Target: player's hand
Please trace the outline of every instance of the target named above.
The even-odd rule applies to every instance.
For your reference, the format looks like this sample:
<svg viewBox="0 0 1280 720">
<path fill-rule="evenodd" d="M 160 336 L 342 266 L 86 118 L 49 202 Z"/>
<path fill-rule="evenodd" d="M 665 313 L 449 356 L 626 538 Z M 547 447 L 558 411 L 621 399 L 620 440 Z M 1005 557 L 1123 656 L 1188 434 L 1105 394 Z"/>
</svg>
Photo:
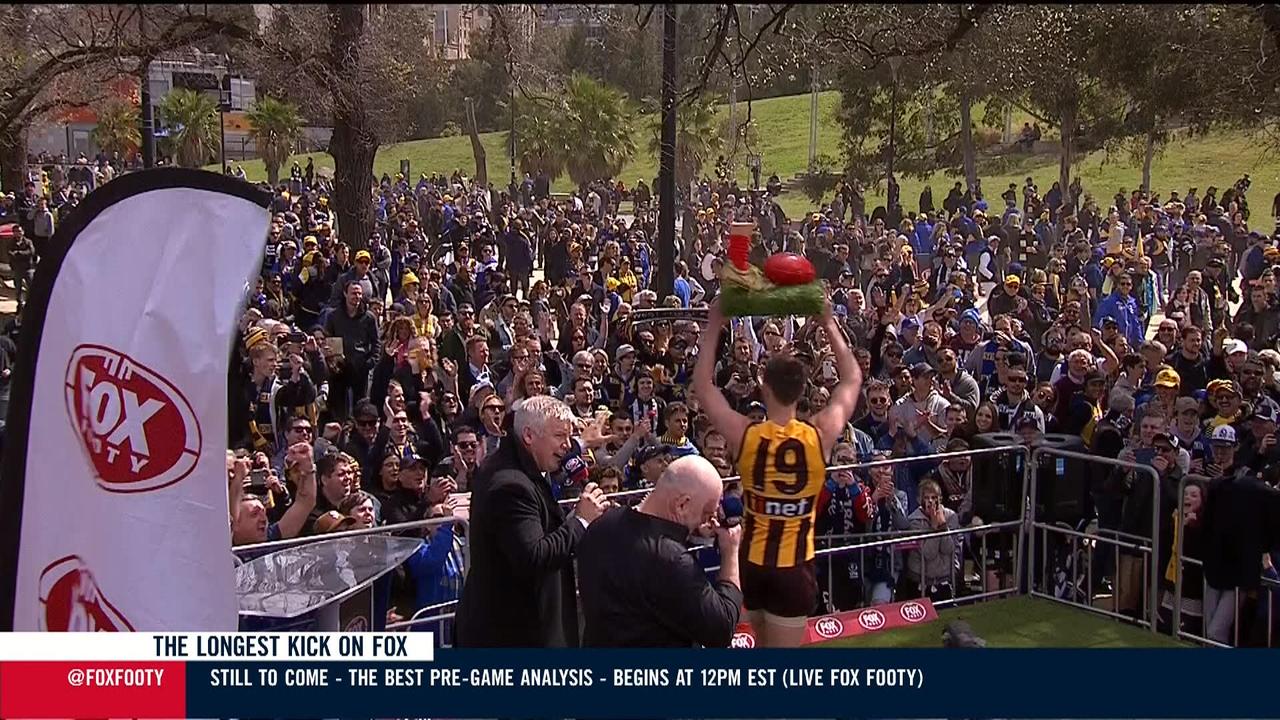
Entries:
<svg viewBox="0 0 1280 720">
<path fill-rule="evenodd" d="M 708 327 L 714 327 L 718 328 L 723 326 L 725 319 L 722 311 L 720 307 L 720 301 L 718 297 L 712 301 L 708 307 L 708 312 L 707 319 Z"/>
<path fill-rule="evenodd" d="M 1167 458 L 1161 455 L 1157 455 L 1152 460 L 1152 465 L 1156 470 L 1158 472 L 1162 474 L 1169 468 L 1169 462 Z"/>
<path fill-rule="evenodd" d="M 595 482 L 587 484 L 580 495 L 574 511 L 577 516 L 590 523 L 602 515 L 609 503 L 603 492 Z"/>
</svg>

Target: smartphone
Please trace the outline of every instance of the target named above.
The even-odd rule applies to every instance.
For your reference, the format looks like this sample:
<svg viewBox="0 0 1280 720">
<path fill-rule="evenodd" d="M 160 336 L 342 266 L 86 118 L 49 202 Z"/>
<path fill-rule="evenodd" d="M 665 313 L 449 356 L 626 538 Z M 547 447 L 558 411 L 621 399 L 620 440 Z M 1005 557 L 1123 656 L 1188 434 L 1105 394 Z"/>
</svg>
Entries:
<svg viewBox="0 0 1280 720">
<path fill-rule="evenodd" d="M 268 470 L 264 469 L 255 469 L 250 471 L 250 491 L 259 494 L 265 494 L 267 490 L 267 486 Z"/>
</svg>

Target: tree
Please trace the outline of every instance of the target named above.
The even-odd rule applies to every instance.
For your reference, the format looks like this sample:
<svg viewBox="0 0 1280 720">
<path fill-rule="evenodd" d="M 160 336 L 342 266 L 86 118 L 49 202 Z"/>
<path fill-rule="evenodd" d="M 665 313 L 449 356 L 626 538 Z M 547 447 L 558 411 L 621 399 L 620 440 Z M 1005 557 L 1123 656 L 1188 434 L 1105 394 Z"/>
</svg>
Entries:
<svg viewBox="0 0 1280 720">
<path fill-rule="evenodd" d="M 0 38 L 6 51 L 0 57 L 0 161 L 6 190 L 20 191 L 26 163 L 26 133 L 32 123 L 60 108 L 91 105 L 102 100 L 112 79 L 122 74 L 138 75 L 140 61 L 221 38 L 249 37 L 256 21 L 250 6 L 227 5 L 16 4 L 0 6 Z"/>
<path fill-rule="evenodd" d="M 279 171 L 287 162 L 297 142 L 302 135 L 302 123 L 297 107 L 290 103 L 265 96 L 256 101 L 247 114 L 252 127 L 251 133 L 255 140 L 259 154 L 263 159 L 269 183 L 274 187 L 279 179 Z"/>
<path fill-rule="evenodd" d="M 814 168 L 812 172 L 806 173 L 799 178 L 799 184 L 802 191 L 815 207 L 820 207 L 826 194 L 835 188 L 840 179 L 840 175 L 836 170 L 838 164 L 836 160 L 827 154 L 819 154 L 814 160 Z"/>
<path fill-rule="evenodd" d="M 566 135 L 561 129 L 560 123 L 562 119 L 556 112 L 555 106 L 542 106 L 531 101 L 517 102 L 516 137 L 517 161 L 520 171 L 534 176 L 544 171 L 552 181 L 563 175 L 566 161 L 571 151 Z M 510 142 L 509 135 L 506 140 L 509 146 Z"/>
<path fill-rule="evenodd" d="M 945 69 L 944 59 L 966 41 L 990 9 L 989 5 L 847 5 L 828 6 L 818 17 L 812 32 L 814 61 L 829 60 L 842 98 L 836 115 L 842 127 L 842 145 L 847 176 L 870 184 L 885 176 L 892 144 L 894 175 L 924 177 L 938 170 L 959 171 L 965 168 L 966 149 L 972 162 L 972 123 L 963 121 L 975 98 L 944 91 L 944 83 L 956 77 Z M 898 62 L 896 77 L 891 65 Z M 896 86 L 896 114 L 893 98 Z"/>
<path fill-rule="evenodd" d="M 334 208 L 339 236 L 353 249 L 365 248 L 375 227 L 371 196 L 375 155 L 384 138 L 395 137 L 414 102 L 415 76 L 436 71 L 423 38 L 431 37 L 431 21 L 423 5 L 303 5 L 271 5 L 271 19 L 265 28 L 237 48 L 237 65 L 256 68 L 260 89 L 275 97 L 296 102 L 312 117 L 328 117 L 333 127 L 329 150 L 334 159 Z"/>
<path fill-rule="evenodd" d="M 572 151 L 566 159 L 565 168 L 571 179 L 579 186 L 603 178 L 616 176 L 636 152 L 632 109 L 621 92 L 580 73 L 576 73 L 568 80 L 563 101 L 563 121 L 562 130 Z"/>
<path fill-rule="evenodd" d="M 118 153 L 122 158 L 140 147 L 141 140 L 138 108 L 131 103 L 118 100 L 107 103 L 97 112 L 97 123 L 91 134 L 93 142 L 103 151 L 109 153 Z"/>
<path fill-rule="evenodd" d="M 1126 26 L 1127 7 L 1096 5 L 1002 5 L 994 7 L 988 17 L 996 37 L 1035 38 L 1035 42 L 1010 43 L 1004 52 L 990 54 L 993 85 L 999 94 L 1046 125 L 1057 126 L 1061 135 L 1059 181 L 1060 188 L 1065 192 L 1070 186 L 1071 170 L 1084 141 L 1097 148 L 1119 133 L 1125 100 L 1122 90 L 1105 82 L 1100 68 L 1114 61 L 1104 40 L 1107 29 L 1116 25 Z"/>
<path fill-rule="evenodd" d="M 205 165 L 217 154 L 220 137 L 218 107 L 216 99 L 207 94 L 184 88 L 176 88 L 168 93 L 157 106 L 158 118 L 169 130 L 169 142 L 178 165 L 186 167 L 199 167 Z"/>
<path fill-rule="evenodd" d="M 676 180 L 678 186 L 685 187 L 701 175 L 703 166 L 718 152 L 722 145 L 717 119 L 717 107 L 714 98 L 704 97 L 684 102 L 677 107 Z M 661 113 L 655 112 L 651 114 L 651 135 L 648 148 L 656 157 L 661 151 Z"/>
</svg>

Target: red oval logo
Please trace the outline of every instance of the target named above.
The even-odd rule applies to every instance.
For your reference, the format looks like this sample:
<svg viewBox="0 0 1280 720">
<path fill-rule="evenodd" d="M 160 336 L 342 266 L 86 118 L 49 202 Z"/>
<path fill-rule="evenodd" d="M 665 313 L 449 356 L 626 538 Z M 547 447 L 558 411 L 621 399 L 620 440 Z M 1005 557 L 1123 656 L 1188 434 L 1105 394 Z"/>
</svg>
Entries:
<svg viewBox="0 0 1280 720">
<path fill-rule="evenodd" d="M 188 401 L 174 385 L 154 371 L 122 353 L 97 345 L 80 345 L 72 354 L 65 376 L 65 391 L 68 414 L 92 463 L 99 486 L 110 492 L 131 493 L 161 489 L 182 480 L 195 468 L 201 452 L 201 430 Z"/>
<path fill-rule="evenodd" d="M 81 558 L 70 554 L 52 563 L 42 572 L 39 583 L 41 604 L 43 611 L 40 616 L 40 630 L 55 632 L 131 632 L 135 629 L 111 602 L 102 594 L 92 574 Z"/>
<path fill-rule="evenodd" d="M 858 617 L 859 624 L 866 630 L 877 630 L 884 626 L 886 622 L 886 618 L 880 611 L 873 609 L 868 609 L 861 612 Z"/>
<path fill-rule="evenodd" d="M 755 637 L 750 633 L 744 632 L 737 632 L 732 637 L 730 647 L 737 649 L 748 649 L 756 647 Z"/>
<path fill-rule="evenodd" d="M 824 638 L 830 639 L 841 636 L 844 631 L 843 624 L 838 618 L 829 616 L 818 619 L 815 623 L 814 629 L 817 634 Z"/>
<path fill-rule="evenodd" d="M 925 619 L 927 612 L 923 605 L 915 601 L 911 601 L 904 604 L 900 607 L 900 615 L 907 623 L 917 623 Z"/>
</svg>

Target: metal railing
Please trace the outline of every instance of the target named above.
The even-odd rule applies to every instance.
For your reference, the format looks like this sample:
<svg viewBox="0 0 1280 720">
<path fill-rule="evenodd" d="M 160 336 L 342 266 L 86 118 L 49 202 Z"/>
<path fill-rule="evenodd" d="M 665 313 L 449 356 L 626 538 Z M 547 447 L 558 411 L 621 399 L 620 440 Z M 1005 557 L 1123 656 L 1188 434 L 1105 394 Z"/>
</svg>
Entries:
<svg viewBox="0 0 1280 720">
<path fill-rule="evenodd" d="M 1027 587 L 1029 595 L 1069 605 L 1150 628 L 1153 633 L 1158 632 L 1157 616 L 1160 602 L 1158 592 L 1158 555 L 1160 523 L 1160 477 L 1152 466 L 1056 448 L 1035 447 L 1026 468 L 1028 515 L 1028 570 L 1034 574 L 1037 534 L 1043 532 L 1045 541 L 1040 564 L 1041 577 L 1032 577 Z M 1104 529 L 1092 534 L 1039 521 L 1037 504 L 1040 461 L 1043 457 L 1057 458 L 1102 464 L 1147 475 L 1152 479 L 1152 538 L 1147 538 Z M 1119 612 L 1118 603 L 1113 613 L 1093 605 L 1093 552 L 1086 554 L 1087 578 L 1085 588 L 1086 603 L 1070 602 L 1053 593 L 1039 590 L 1035 581 L 1051 571 L 1048 554 L 1050 534 L 1056 534 L 1066 539 L 1070 549 L 1069 562 L 1080 556 L 1079 549 L 1082 542 L 1111 544 L 1116 557 L 1116 573 L 1115 588 L 1118 595 L 1121 588 L 1120 550 L 1125 549 L 1140 553 L 1143 559 L 1143 584 L 1148 592 L 1147 619 L 1132 618 Z M 1075 566 L 1069 566 L 1074 583 L 1076 573 Z M 1122 535 L 1136 541 L 1131 543 L 1121 540 Z M 1104 531 L 1116 538 L 1103 536 Z"/>
<path fill-rule="evenodd" d="M 1233 608 L 1232 619 L 1232 643 L 1225 643 L 1209 636 L 1209 625 L 1212 618 L 1206 600 L 1211 589 L 1203 573 L 1204 563 L 1202 559 L 1190 557 L 1185 555 L 1186 526 L 1183 500 L 1187 486 L 1192 482 L 1207 483 L 1211 478 L 1189 474 L 1183 476 L 1179 482 L 1174 516 L 1176 540 L 1172 549 L 1171 563 L 1174 567 L 1174 590 L 1171 601 L 1171 633 L 1173 637 L 1216 647 L 1238 647 L 1240 643 L 1242 589 L 1237 587 L 1228 590 L 1232 597 Z M 1201 582 L 1201 633 L 1197 634 L 1183 629 L 1183 610 L 1185 598 L 1185 566 L 1200 568 Z M 1259 580 L 1258 601 L 1266 603 L 1266 622 L 1265 641 L 1266 647 L 1271 648 L 1275 643 L 1275 599 L 1271 596 L 1280 593 L 1280 581 L 1264 576 Z"/>
<path fill-rule="evenodd" d="M 453 523 L 462 523 L 465 527 L 469 526 L 469 521 L 454 516 L 446 516 L 438 518 L 425 519 L 390 525 L 376 526 L 360 529 L 304 536 L 280 540 L 234 546 L 231 551 L 237 555 L 253 554 L 257 556 L 268 554 L 285 548 L 325 541 L 381 534 L 390 534 Z"/>
</svg>

